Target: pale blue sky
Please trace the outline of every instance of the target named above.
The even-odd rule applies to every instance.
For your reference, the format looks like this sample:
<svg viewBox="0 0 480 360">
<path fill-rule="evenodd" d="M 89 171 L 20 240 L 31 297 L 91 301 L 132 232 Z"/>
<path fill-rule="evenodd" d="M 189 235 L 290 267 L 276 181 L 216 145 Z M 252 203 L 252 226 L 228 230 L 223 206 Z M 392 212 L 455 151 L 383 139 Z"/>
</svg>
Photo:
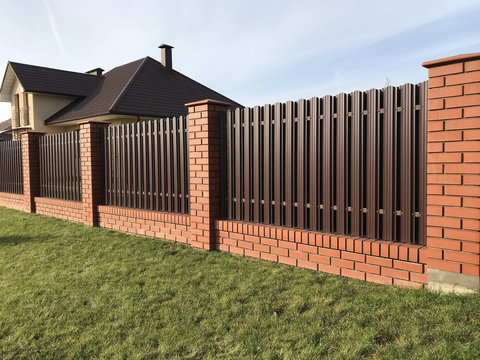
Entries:
<svg viewBox="0 0 480 360">
<path fill-rule="evenodd" d="M 427 72 L 420 64 L 424 61 L 463 53 L 480 52 L 480 2 L 472 0 L 398 1 L 382 0 L 292 1 L 228 1 L 190 0 L 160 1 L 84 0 L 78 1 L 52 0 L 1 0 L 0 5 L 0 64 L 2 75 L 8 60 L 81 72 L 100 66 L 106 70 L 148 55 L 160 59 L 160 50 L 156 47 L 161 43 L 173 44 L 173 65 L 175 69 L 247 106 L 382 87 L 387 76 L 393 85 L 426 80 Z M 9 104 L 0 103 L 0 121 L 10 116 Z"/>
</svg>

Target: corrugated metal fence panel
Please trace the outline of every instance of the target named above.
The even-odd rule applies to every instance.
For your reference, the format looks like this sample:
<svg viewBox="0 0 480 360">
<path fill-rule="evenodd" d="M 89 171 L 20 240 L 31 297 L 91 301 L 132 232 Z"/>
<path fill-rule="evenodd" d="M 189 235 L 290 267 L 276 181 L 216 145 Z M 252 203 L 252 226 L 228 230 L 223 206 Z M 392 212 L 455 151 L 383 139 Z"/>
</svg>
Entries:
<svg viewBox="0 0 480 360">
<path fill-rule="evenodd" d="M 80 144 L 80 135 L 78 130 L 73 132 L 63 133 L 43 136 L 39 140 L 40 181 L 40 196 L 76 201 L 81 201 L 81 175 Z"/>
<path fill-rule="evenodd" d="M 183 213 L 188 213 L 188 169 L 187 152 L 188 146 L 187 121 L 186 117 L 176 117 L 109 127 L 104 130 L 105 164 L 105 180 L 104 203 L 109 205 L 159 211 Z"/>
<path fill-rule="evenodd" d="M 21 141 L 2 141 L 0 144 L 0 192 L 4 192 L 18 194 L 23 194 L 23 175 L 22 152 Z"/>
<path fill-rule="evenodd" d="M 420 244 L 425 244 L 426 188 L 426 83 L 422 83 L 339 95 L 229 111 L 226 116 L 226 198 L 225 215 L 230 219 L 257 222 L 372 238 Z"/>
</svg>

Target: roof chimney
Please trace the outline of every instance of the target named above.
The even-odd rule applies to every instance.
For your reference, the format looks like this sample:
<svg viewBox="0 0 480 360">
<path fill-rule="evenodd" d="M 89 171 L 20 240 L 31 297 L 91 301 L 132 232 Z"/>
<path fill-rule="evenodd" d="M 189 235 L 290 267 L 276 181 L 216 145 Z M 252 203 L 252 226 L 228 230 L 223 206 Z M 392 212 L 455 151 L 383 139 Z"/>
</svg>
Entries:
<svg viewBox="0 0 480 360">
<path fill-rule="evenodd" d="M 101 68 L 96 68 L 86 72 L 88 74 L 99 76 L 102 76 L 104 70 Z"/>
<path fill-rule="evenodd" d="M 168 69 L 172 69 L 172 52 L 173 46 L 171 46 L 166 44 L 162 44 L 158 47 L 161 49 L 161 62 L 164 67 Z"/>
</svg>

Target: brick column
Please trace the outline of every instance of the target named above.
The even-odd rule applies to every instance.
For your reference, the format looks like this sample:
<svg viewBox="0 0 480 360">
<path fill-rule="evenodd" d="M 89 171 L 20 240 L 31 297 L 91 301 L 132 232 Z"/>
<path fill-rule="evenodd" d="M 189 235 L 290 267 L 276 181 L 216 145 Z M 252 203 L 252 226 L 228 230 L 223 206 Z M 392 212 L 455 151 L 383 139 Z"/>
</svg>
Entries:
<svg viewBox="0 0 480 360">
<path fill-rule="evenodd" d="M 34 197 L 39 196 L 40 186 L 39 147 L 39 138 L 45 134 L 41 132 L 37 132 L 29 131 L 21 134 L 22 148 L 23 177 L 24 187 L 25 207 L 25 211 L 31 213 L 35 212 L 35 206 Z"/>
<path fill-rule="evenodd" d="M 422 65 L 429 69 L 428 113 L 427 204 L 428 288 L 445 291 L 468 292 L 480 289 L 479 275 L 480 253 L 480 53 L 461 55 L 427 62 Z"/>
<path fill-rule="evenodd" d="M 211 251 L 214 247 L 214 221 L 219 218 L 221 205 L 220 174 L 220 116 L 231 104 L 208 99 L 187 104 L 188 110 L 189 140 L 189 176 L 190 186 L 189 190 L 191 223 L 189 245 Z"/>
<path fill-rule="evenodd" d="M 83 216 L 83 224 L 90 226 L 95 226 L 98 222 L 98 206 L 102 199 L 104 170 L 103 157 L 103 129 L 109 126 L 107 123 L 98 121 L 89 121 L 80 125 L 80 139 L 82 190 Z"/>
</svg>

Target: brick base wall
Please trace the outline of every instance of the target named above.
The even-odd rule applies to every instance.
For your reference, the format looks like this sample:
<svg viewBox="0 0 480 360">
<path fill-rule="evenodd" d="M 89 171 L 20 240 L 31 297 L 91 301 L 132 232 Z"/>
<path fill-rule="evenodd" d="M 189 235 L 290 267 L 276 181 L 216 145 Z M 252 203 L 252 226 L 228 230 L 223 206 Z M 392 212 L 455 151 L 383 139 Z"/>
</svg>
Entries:
<svg viewBox="0 0 480 360">
<path fill-rule="evenodd" d="M 418 288 L 422 287 L 427 283 L 426 268 L 426 247 L 415 245 L 348 237 L 302 230 L 248 223 L 244 222 L 220 220 L 216 222 L 216 248 L 222 251 L 305 268 L 377 283 L 392 284 L 397 286 Z"/>
<path fill-rule="evenodd" d="M 189 230 L 190 224 L 190 215 L 169 213 L 133 209 L 111 206 L 106 206 L 98 205 L 99 222 L 99 226 L 102 227 L 131 233 L 171 240 L 176 242 L 187 243 L 190 234 Z"/>
<path fill-rule="evenodd" d="M 14 194 L 10 193 L 0 192 L 0 206 L 2 206 L 18 210 L 20 210 L 24 211 L 25 209 L 25 197 L 24 195 Z"/>
<path fill-rule="evenodd" d="M 36 213 L 54 217 L 80 223 L 82 222 L 83 215 L 82 210 L 82 202 L 64 200 L 51 198 L 36 197 L 34 198 Z"/>
</svg>

